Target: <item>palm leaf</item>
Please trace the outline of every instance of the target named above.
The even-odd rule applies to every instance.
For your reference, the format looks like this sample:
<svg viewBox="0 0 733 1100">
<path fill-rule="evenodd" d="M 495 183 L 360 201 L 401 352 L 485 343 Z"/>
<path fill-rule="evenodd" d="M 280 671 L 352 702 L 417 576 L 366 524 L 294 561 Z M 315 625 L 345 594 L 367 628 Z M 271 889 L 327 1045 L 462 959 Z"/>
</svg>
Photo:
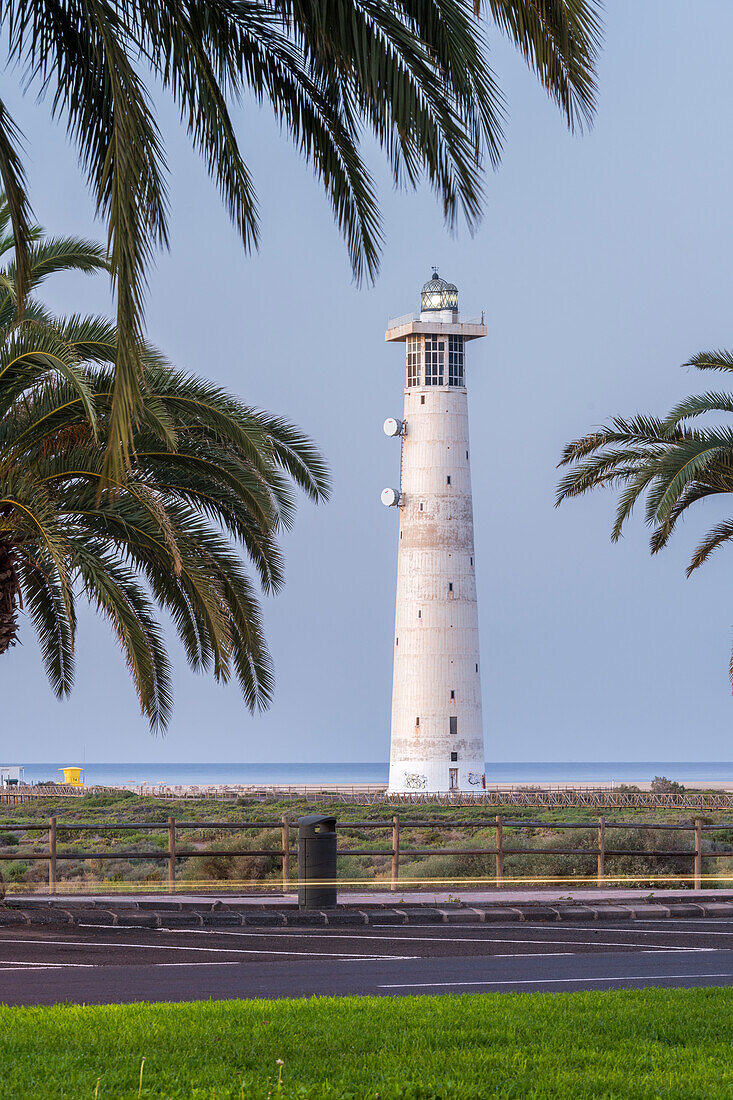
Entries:
<svg viewBox="0 0 733 1100">
<path fill-rule="evenodd" d="M 172 708 L 171 671 L 162 631 L 153 614 L 149 599 L 132 572 L 117 561 L 99 544 L 77 540 L 74 547 L 74 557 L 88 598 L 110 622 L 125 656 L 138 696 L 143 714 L 147 717 L 153 732 L 165 729 L 170 719 Z"/>
<path fill-rule="evenodd" d="M 716 350 L 718 351 L 703 352 L 699 353 L 691 358 L 684 366 L 691 366 L 701 370 L 710 370 L 729 371 L 733 370 L 733 353 L 725 350 Z"/>
<path fill-rule="evenodd" d="M 684 399 L 671 409 L 664 421 L 667 430 L 672 431 L 688 420 L 714 412 L 726 412 L 733 413 L 733 395 L 711 391 L 700 395 L 693 395 Z"/>
<path fill-rule="evenodd" d="M 725 521 L 711 529 L 697 546 L 686 572 L 688 577 L 707 560 L 710 555 L 723 543 L 733 538 L 733 521 Z"/>
<path fill-rule="evenodd" d="M 733 430 L 703 433 L 697 438 L 674 444 L 659 460 L 656 482 L 648 497 L 647 518 L 649 522 L 664 520 L 684 489 L 702 474 L 722 455 L 733 447 Z"/>
<path fill-rule="evenodd" d="M 110 271 L 116 288 L 118 342 L 105 474 L 117 482 L 132 461 L 132 436 L 141 412 L 146 366 L 143 343 L 146 279 L 155 251 L 167 242 L 166 167 L 162 141 L 144 81 L 152 76 L 174 100 L 192 143 L 202 157 L 247 248 L 257 245 L 257 204 L 253 183 L 238 145 L 232 108 L 247 95 L 271 107 L 275 118 L 320 180 L 346 244 L 356 280 L 375 278 L 383 234 L 374 183 L 362 150 L 370 139 L 383 151 L 396 183 L 414 187 L 425 179 L 436 193 L 449 227 L 462 214 L 471 229 L 477 225 L 483 208 L 482 165 L 499 161 L 504 102 L 488 63 L 486 37 L 467 0 L 241 0 L 138 0 L 125 4 L 101 0 L 71 0 L 67 3 L 6 0 L 0 11 L 10 63 L 20 66 L 24 83 L 49 96 L 53 116 L 62 118 L 76 147 L 98 211 L 107 221 Z M 589 121 L 594 111 L 595 67 L 601 32 L 597 0 L 488 0 L 491 18 L 514 42 L 573 127 Z M 8 212 L 18 250 L 17 288 L 22 312 L 28 277 L 26 252 L 31 235 L 16 129 L 0 104 L 0 171 L 8 196 Z M 7 222 L 0 221 L 0 246 L 7 235 Z"/>
<path fill-rule="evenodd" d="M 53 567 L 53 563 L 39 554 L 30 553 L 21 548 L 18 554 L 17 567 L 25 608 L 29 613 L 34 625 L 39 642 L 44 666 L 53 690 L 59 698 L 68 696 L 73 686 L 74 678 L 74 637 L 76 625 L 73 600 L 68 589 Z"/>
<path fill-rule="evenodd" d="M 13 238 L 16 254 L 16 265 L 15 288 L 18 317 L 22 319 L 29 278 L 28 248 L 32 237 L 30 220 L 31 212 L 26 187 L 25 175 L 19 151 L 20 133 L 4 104 L 0 100 L 0 179 L 4 191 L 5 207 L 13 232 Z"/>
<path fill-rule="evenodd" d="M 602 39 L 602 5 L 597 2 L 576 2 L 569 0 L 474 0 L 477 12 L 486 6 L 497 24 L 514 43 L 538 77 L 542 85 L 563 111 L 571 129 L 591 123 L 595 112 L 596 85 L 595 70 Z"/>
</svg>

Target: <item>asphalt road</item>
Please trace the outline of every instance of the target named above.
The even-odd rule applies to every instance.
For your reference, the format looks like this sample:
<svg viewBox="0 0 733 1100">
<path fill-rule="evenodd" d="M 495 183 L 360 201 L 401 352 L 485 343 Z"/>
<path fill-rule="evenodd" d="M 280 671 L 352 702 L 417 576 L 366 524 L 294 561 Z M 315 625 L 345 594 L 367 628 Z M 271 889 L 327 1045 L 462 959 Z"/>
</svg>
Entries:
<svg viewBox="0 0 733 1100">
<path fill-rule="evenodd" d="M 494 991 L 605 989 L 618 987 L 733 985 L 733 919 L 685 919 L 612 924 L 531 923 L 499 925 L 383 926 L 376 928 L 202 931 L 69 926 L 0 928 L 0 1004 L 94 1003 L 361 994 L 400 995 Z"/>
</svg>

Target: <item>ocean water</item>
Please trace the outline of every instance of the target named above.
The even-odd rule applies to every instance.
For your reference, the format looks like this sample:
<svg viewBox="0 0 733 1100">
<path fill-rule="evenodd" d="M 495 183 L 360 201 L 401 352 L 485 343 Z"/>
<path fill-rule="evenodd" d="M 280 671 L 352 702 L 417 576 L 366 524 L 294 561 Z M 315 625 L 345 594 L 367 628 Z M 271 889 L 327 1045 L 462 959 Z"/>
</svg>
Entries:
<svg viewBox="0 0 733 1100">
<path fill-rule="evenodd" d="M 86 763 L 85 776 L 87 785 L 160 784 L 317 784 L 326 782 L 351 783 L 379 783 L 388 781 L 388 763 L 154 763 L 133 762 L 129 763 Z M 486 762 L 486 774 L 488 783 L 511 784 L 534 783 L 628 783 L 649 781 L 656 775 L 688 783 L 701 780 L 733 780 L 733 762 L 572 762 Z M 44 780 L 61 780 L 60 762 L 25 764 L 25 781 L 31 783 Z M 82 761 L 67 759 L 63 764 L 80 766 Z M 13 759 L 9 764 L 23 764 L 22 759 Z"/>
</svg>

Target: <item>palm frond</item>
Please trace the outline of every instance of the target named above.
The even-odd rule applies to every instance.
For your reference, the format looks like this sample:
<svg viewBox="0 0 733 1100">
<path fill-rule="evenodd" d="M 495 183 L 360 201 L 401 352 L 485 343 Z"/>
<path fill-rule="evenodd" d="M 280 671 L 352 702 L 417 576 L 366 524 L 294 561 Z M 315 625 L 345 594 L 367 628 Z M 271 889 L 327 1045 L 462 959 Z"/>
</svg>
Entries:
<svg viewBox="0 0 733 1100">
<path fill-rule="evenodd" d="M 43 554 L 22 549 L 18 553 L 17 568 L 23 595 L 24 606 L 32 619 L 38 638 L 45 670 L 54 692 L 60 698 L 68 696 L 73 686 L 74 678 L 74 639 L 76 623 L 73 598 L 70 591 L 54 567 L 55 563 Z"/>
<path fill-rule="evenodd" d="M 688 420 L 714 412 L 720 412 L 733 413 L 733 395 L 721 392 L 710 391 L 703 394 L 690 396 L 684 399 L 671 409 L 664 421 L 666 431 L 672 431 Z"/>
<path fill-rule="evenodd" d="M 570 496 L 577 496 L 599 486 L 613 486 L 620 489 L 612 540 L 617 540 L 637 501 L 646 494 L 645 520 L 652 529 L 649 548 L 654 555 L 667 545 L 679 522 L 694 504 L 711 496 L 733 493 L 733 429 L 723 426 L 701 429 L 687 423 L 708 413 L 733 413 L 733 396 L 725 392 L 711 391 L 679 401 L 665 418 L 636 417 L 628 419 L 614 418 L 610 424 L 566 445 L 559 465 L 572 467 L 558 484 L 557 503 Z M 712 528 L 697 546 L 686 572 L 688 577 L 720 546 L 733 539 L 733 521 L 726 521 Z M 688 364 L 700 369 L 733 370 L 733 354 L 727 351 L 699 353 Z M 733 654 L 729 665 L 733 684 Z"/>
<path fill-rule="evenodd" d="M 0 101 L 0 179 L 4 193 L 5 207 L 12 228 L 16 259 L 15 287 L 17 316 L 23 318 L 29 279 L 28 250 L 32 237 L 30 202 L 28 198 L 26 181 L 19 148 L 21 134 L 2 101 Z"/>
<path fill-rule="evenodd" d="M 104 249 L 97 243 L 74 237 L 61 237 L 59 238 L 45 238 L 30 245 L 27 256 L 28 268 L 26 287 L 29 292 L 35 290 L 50 276 L 59 272 L 74 271 L 85 273 L 110 270 Z M 16 281 L 17 275 L 16 262 L 11 262 L 7 268 L 7 275 L 12 281 Z"/>
<path fill-rule="evenodd" d="M 649 523 L 663 521 L 685 488 L 700 477 L 718 458 L 733 447 L 733 431 L 719 430 L 715 432 L 700 433 L 698 437 L 673 444 L 658 461 L 656 481 L 647 498 L 647 519 Z"/>
<path fill-rule="evenodd" d="M 652 554 L 657 553 L 667 545 L 679 519 L 683 517 L 691 505 L 697 501 L 720 492 L 717 488 L 696 482 L 690 482 L 683 490 L 674 504 L 667 513 L 664 519 L 653 532 L 650 541 L 650 547 Z"/>
<path fill-rule="evenodd" d="M 75 540 L 74 557 L 88 600 L 110 621 L 126 659 L 139 699 L 142 712 L 148 719 L 152 731 L 164 730 L 169 722 L 172 710 L 171 670 L 163 633 L 153 614 L 152 606 L 144 590 L 137 582 L 133 573 L 119 562 L 98 542 Z"/>
<path fill-rule="evenodd" d="M 5 339 L 0 341 L 0 417 L 6 415 L 13 402 L 32 385 L 40 382 L 50 373 L 61 377 L 72 386 L 84 409 L 84 413 L 93 426 L 96 421 L 95 412 L 85 374 L 79 367 L 78 357 L 54 326 L 27 321 L 5 333 Z"/>
<path fill-rule="evenodd" d="M 688 577 L 707 560 L 710 555 L 723 543 L 733 539 L 733 521 L 725 521 L 711 529 L 697 546 L 686 572 Z"/>
<path fill-rule="evenodd" d="M 733 370 L 733 353 L 722 349 L 717 351 L 703 352 L 699 353 L 691 358 L 684 366 L 691 366 L 701 370 L 708 370 L 729 371 Z"/>
<path fill-rule="evenodd" d="M 220 388 L 173 370 L 154 348 L 142 348 L 149 365 L 128 474 L 116 481 L 105 472 L 104 438 L 112 415 L 116 330 L 101 318 L 76 316 L 60 321 L 41 315 L 38 320 L 0 330 L 0 538 L 22 547 L 21 589 L 40 638 L 49 679 L 57 692 L 69 692 L 73 678 L 74 586 L 110 621 L 126 659 L 143 711 L 154 730 L 167 727 L 171 705 L 168 658 L 154 610 L 155 604 L 169 613 L 192 668 L 209 672 L 222 683 L 236 677 L 246 707 L 262 710 L 272 698 L 274 680 L 258 599 L 244 564 L 250 561 L 265 591 L 276 591 L 283 583 L 283 563 L 277 533 L 290 524 L 295 506 L 294 483 L 315 501 L 326 498 L 329 473 L 316 447 L 298 428 L 283 419 L 248 408 Z"/>
<path fill-rule="evenodd" d="M 613 486 L 626 482 L 630 477 L 635 477 L 638 472 L 653 456 L 649 452 L 631 448 L 623 449 L 613 448 L 577 463 L 576 467 L 559 481 L 556 497 L 556 507 L 567 497 L 579 496 L 602 485 Z"/>
<path fill-rule="evenodd" d="M 626 483 L 619 496 L 616 513 L 611 533 L 611 542 L 618 542 L 621 538 L 624 525 L 631 516 L 635 506 L 641 495 L 653 483 L 657 476 L 657 469 L 656 462 L 652 461 L 638 467 L 625 479 Z"/>
<path fill-rule="evenodd" d="M 315 502 L 328 500 L 331 492 L 330 476 L 328 466 L 323 456 L 313 443 L 301 430 L 291 423 L 279 417 L 274 417 L 266 413 L 260 413 L 259 418 L 265 429 L 272 447 L 274 459 L 292 478 L 297 486 Z"/>
<path fill-rule="evenodd" d="M 192 144 L 204 160 L 247 250 L 257 245 L 258 217 L 254 185 L 238 144 L 232 108 L 247 95 L 270 106 L 276 120 L 319 179 L 347 247 L 356 281 L 376 277 L 382 244 L 382 226 L 374 183 L 363 152 L 370 138 L 383 152 L 397 184 L 415 187 L 424 179 L 435 191 L 449 227 L 462 215 L 473 230 L 483 209 L 482 173 L 484 161 L 499 162 L 504 101 L 489 65 L 486 34 L 468 0 L 191 0 L 137 0 L 124 4 L 98 0 L 74 0 L 68 3 L 5 0 L 0 11 L 10 63 L 20 66 L 26 87 L 33 85 L 50 98 L 53 116 L 64 120 L 88 180 L 97 210 L 107 222 L 109 265 L 117 296 L 118 343 L 105 472 L 115 481 L 131 463 L 132 435 L 141 411 L 146 367 L 143 344 L 146 279 L 155 251 L 167 243 L 166 166 L 162 140 L 144 82 L 151 76 L 172 96 Z M 572 127 L 589 122 L 594 112 L 595 68 L 601 34 L 598 0 L 486 0 L 491 19 L 512 39 Z M 16 129 L 0 104 L 0 168 L 18 252 L 17 288 L 22 312 L 28 278 L 26 252 L 31 235 Z M 0 217 L 0 245 L 8 228 Z"/>
<path fill-rule="evenodd" d="M 563 111 L 571 129 L 591 124 L 595 113 L 596 89 L 596 65 L 603 37 L 602 6 L 597 0 L 578 2 L 574 0 L 474 0 L 477 13 L 485 7 L 498 25 L 517 47 L 548 93 Z"/>
</svg>

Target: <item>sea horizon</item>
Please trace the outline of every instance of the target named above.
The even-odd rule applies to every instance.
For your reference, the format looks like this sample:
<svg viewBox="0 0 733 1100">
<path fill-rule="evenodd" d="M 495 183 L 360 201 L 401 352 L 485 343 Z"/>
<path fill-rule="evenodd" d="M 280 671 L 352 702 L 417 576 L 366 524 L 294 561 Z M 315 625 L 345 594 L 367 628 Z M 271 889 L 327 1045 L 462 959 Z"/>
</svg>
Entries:
<svg viewBox="0 0 733 1100">
<path fill-rule="evenodd" d="M 83 767 L 86 785 L 183 785 L 254 784 L 385 783 L 388 778 L 389 764 L 385 762 L 273 762 L 266 763 L 228 762 L 84 762 L 68 757 L 65 762 L 24 763 L 18 759 L 4 761 L 2 766 L 23 766 L 26 783 L 61 779 L 61 768 L 72 766 Z M 487 783 L 511 784 L 568 782 L 576 784 L 649 782 L 657 775 L 684 783 L 706 780 L 733 780 L 733 762 L 713 761 L 624 761 L 590 762 L 572 761 L 494 762 L 488 761 L 485 766 Z"/>
</svg>

